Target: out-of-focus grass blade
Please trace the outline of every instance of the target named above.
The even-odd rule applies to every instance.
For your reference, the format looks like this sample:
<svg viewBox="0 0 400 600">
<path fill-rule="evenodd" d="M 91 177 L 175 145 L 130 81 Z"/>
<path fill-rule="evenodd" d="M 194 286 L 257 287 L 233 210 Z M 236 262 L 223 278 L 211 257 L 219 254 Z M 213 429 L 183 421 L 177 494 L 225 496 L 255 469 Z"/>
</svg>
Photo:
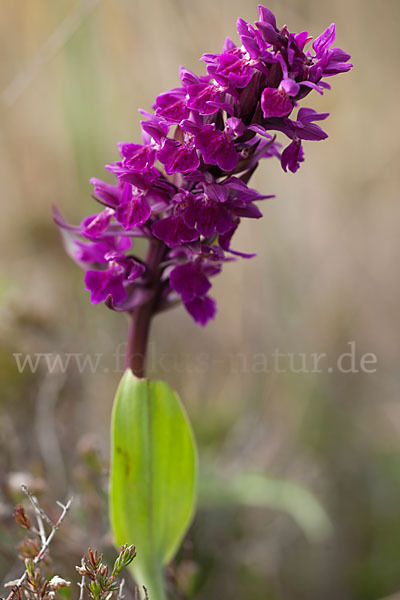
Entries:
<svg viewBox="0 0 400 600">
<path fill-rule="evenodd" d="M 312 493 L 304 487 L 295 483 L 266 476 L 261 474 L 249 473 L 236 474 L 232 477 L 218 477 L 214 471 L 204 473 L 200 481 L 200 491 L 199 504 L 204 507 L 223 506 L 235 504 L 251 507 L 263 507 L 282 511 L 291 516 L 309 539 L 313 541 L 323 541 L 332 533 L 332 524 L 324 508 Z"/>
</svg>

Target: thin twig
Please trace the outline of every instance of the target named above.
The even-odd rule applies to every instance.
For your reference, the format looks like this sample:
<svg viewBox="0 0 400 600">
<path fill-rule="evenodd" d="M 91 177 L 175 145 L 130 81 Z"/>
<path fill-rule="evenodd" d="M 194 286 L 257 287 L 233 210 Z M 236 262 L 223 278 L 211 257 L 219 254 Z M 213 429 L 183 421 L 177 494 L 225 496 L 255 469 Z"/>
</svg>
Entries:
<svg viewBox="0 0 400 600">
<path fill-rule="evenodd" d="M 33 565 L 37 565 L 44 558 L 49 547 L 55 535 L 66 516 L 70 508 L 72 501 L 72 497 L 65 505 L 59 502 L 56 503 L 61 507 L 62 511 L 56 523 L 53 523 L 40 507 L 32 502 L 32 498 L 37 501 L 30 493 L 26 487 L 27 486 L 22 486 L 22 490 L 26 493 L 33 504 L 35 508 L 35 513 L 40 515 L 47 523 L 51 524 L 51 530 L 48 536 L 44 541 L 38 553 L 33 560 Z M 26 568 L 24 572 L 13 587 L 6 600 L 11 600 L 14 598 L 16 591 L 20 590 L 28 574 L 28 570 Z"/>
<path fill-rule="evenodd" d="M 29 499 L 33 507 L 35 514 L 38 526 L 38 534 L 40 538 L 42 546 L 46 541 L 46 534 L 44 525 L 43 521 L 46 521 L 53 528 L 53 524 L 52 522 L 45 513 L 40 507 L 36 497 L 32 495 L 27 486 L 23 484 L 21 488 L 23 492 Z"/>
<path fill-rule="evenodd" d="M 83 600 L 84 596 L 84 591 L 86 582 L 85 577 L 85 575 L 82 575 L 81 582 L 77 584 L 80 588 L 79 600 Z M 85 562 L 83 557 L 81 560 L 81 567 L 84 568 L 85 566 Z"/>
<path fill-rule="evenodd" d="M 122 579 L 120 583 L 117 599 L 118 600 L 122 600 L 124 599 L 123 590 L 125 582 L 125 579 Z"/>
<path fill-rule="evenodd" d="M 54 537 L 62 522 L 65 518 L 69 510 L 72 503 L 73 498 L 70 498 L 66 505 L 61 504 L 63 503 L 57 502 L 57 504 L 62 508 L 62 512 L 56 524 L 54 524 L 52 530 L 49 535 L 47 539 L 45 544 L 37 556 L 36 564 L 42 559 L 50 544 Z"/>
</svg>

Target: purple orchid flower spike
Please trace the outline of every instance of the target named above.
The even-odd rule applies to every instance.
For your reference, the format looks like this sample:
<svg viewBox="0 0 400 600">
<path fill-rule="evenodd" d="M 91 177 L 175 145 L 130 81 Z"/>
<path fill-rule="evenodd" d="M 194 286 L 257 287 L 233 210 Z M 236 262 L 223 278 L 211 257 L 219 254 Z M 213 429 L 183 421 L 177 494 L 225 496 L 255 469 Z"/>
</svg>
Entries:
<svg viewBox="0 0 400 600">
<path fill-rule="evenodd" d="M 209 295 L 212 278 L 220 272 L 224 262 L 239 257 L 249 258 L 254 255 L 241 253 L 232 247 L 233 238 L 242 220 L 262 217 L 258 202 L 273 195 L 260 194 L 247 185 L 261 158 L 278 158 L 284 171 L 296 172 L 304 161 L 303 141 L 322 141 L 328 136 L 318 123 L 328 117 L 328 113 L 319 113 L 302 104 L 314 90 L 321 94 L 331 86 L 324 79 L 351 70 L 350 55 L 338 48 L 332 48 L 337 34 L 332 24 L 307 48 L 312 39 L 308 32 L 291 33 L 286 26 L 279 29 L 275 16 L 267 7 L 259 6 L 258 20 L 254 25 L 238 18 L 239 45 L 227 37 L 220 53 L 203 55 L 207 73 L 199 75 L 180 67 L 180 85 L 156 97 L 152 112 L 141 111 L 142 143 L 122 142 L 118 145 L 120 159 L 106 167 L 116 179 L 115 184 L 92 179 L 94 199 L 101 205 L 101 211 L 84 219 L 80 226 L 69 226 L 56 211 L 54 218 L 63 231 L 66 250 L 86 271 L 85 283 L 93 303 L 104 302 L 112 309 L 131 313 L 144 332 L 153 315 L 180 300 L 196 323 L 204 325 L 215 316 L 216 303 Z M 144 261 L 133 254 L 135 238 L 144 238 L 148 243 L 148 253 Z M 279 142 L 277 136 L 289 139 L 287 144 Z"/>
</svg>

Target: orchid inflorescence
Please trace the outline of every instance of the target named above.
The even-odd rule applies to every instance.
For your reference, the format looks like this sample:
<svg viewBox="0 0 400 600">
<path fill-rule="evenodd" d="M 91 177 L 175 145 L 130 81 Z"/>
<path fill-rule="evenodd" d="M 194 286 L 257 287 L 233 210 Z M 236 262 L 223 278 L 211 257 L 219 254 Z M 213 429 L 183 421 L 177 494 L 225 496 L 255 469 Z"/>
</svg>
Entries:
<svg viewBox="0 0 400 600">
<path fill-rule="evenodd" d="M 143 144 L 123 143 L 118 144 L 121 159 L 105 167 L 117 178 L 114 185 L 92 178 L 95 199 L 103 206 L 103 210 L 86 218 L 76 227 L 68 225 L 55 210 L 55 219 L 69 240 L 67 247 L 70 254 L 86 270 L 85 284 L 94 304 L 104 301 L 111 309 L 133 313 L 138 306 L 151 305 L 152 314 L 181 300 L 196 322 L 204 326 L 216 313 L 215 301 L 208 294 L 211 287 L 210 278 L 219 273 L 224 262 L 232 260 L 237 256 L 251 257 L 231 248 L 231 240 L 242 218 L 258 218 L 263 216 L 255 202 L 270 197 L 247 186 L 261 158 L 278 158 L 285 171 L 296 172 L 304 158 L 302 140 L 323 140 L 328 136 L 317 123 L 327 118 L 328 113 L 319 113 L 310 108 L 300 108 L 294 118 L 291 114 L 313 89 L 321 94 L 330 87 L 324 79 L 351 69 L 350 56 L 341 49 L 331 48 L 335 38 L 335 25 L 331 25 L 312 43 L 312 49 L 304 49 L 312 39 L 307 32 L 291 34 L 286 27 L 277 29 L 275 16 L 265 7 L 259 5 L 259 19 L 254 26 L 239 18 L 237 25 L 241 46 L 227 38 L 221 54 L 204 54 L 202 60 L 207 64 L 207 74 L 198 76 L 181 66 L 180 73 L 181 85 L 158 96 L 151 114 L 142 110 Z M 143 260 L 131 252 L 134 238 L 143 238 L 149 242 L 148 256 Z M 275 132 L 283 133 L 290 141 L 282 151 Z"/>
</svg>

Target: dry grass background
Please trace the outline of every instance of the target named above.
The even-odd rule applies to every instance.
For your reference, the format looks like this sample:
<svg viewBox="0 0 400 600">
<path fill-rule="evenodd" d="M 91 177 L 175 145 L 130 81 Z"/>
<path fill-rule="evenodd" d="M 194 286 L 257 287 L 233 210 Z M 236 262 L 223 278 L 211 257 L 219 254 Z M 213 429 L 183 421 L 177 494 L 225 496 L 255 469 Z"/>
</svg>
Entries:
<svg viewBox="0 0 400 600">
<path fill-rule="evenodd" d="M 400 464 L 398 219 L 399 215 L 399 79 L 398 75 L 400 6 L 398 0 L 270 0 L 268 5 L 291 30 L 307 29 L 316 36 L 334 20 L 338 28 L 338 44 L 352 54 L 355 70 L 333 81 L 333 90 L 322 99 L 312 96 L 312 107 L 331 111 L 326 142 L 306 144 L 306 161 L 296 176 L 284 174 L 277 163 L 260 165 L 253 186 L 278 196 L 264 205 L 264 220 L 243 224 L 235 246 L 259 253 L 257 258 L 228 265 L 214 286 L 219 308 L 217 320 L 201 331 L 180 308 L 156 320 L 153 331 L 154 356 L 174 352 L 179 362 L 167 372 L 155 364 L 153 375 L 166 378 L 181 394 L 192 418 L 204 461 L 210 461 L 229 474 L 244 466 L 302 483 L 314 491 L 330 515 L 334 526 L 330 540 L 318 544 L 307 541 L 295 523 L 275 511 L 240 509 L 201 511 L 194 525 L 187 554 L 197 566 L 198 598 L 305 600 L 377 600 L 400 590 Z M 46 495 L 62 495 L 75 484 L 86 433 L 96 434 L 102 455 L 106 458 L 111 400 L 118 380 L 113 353 L 124 337 L 125 320 L 100 306 L 93 309 L 83 288 L 81 271 L 66 258 L 50 216 L 50 204 L 55 201 L 72 222 L 96 208 L 90 197 L 89 177 L 103 177 L 103 165 L 117 157 L 115 141 L 139 139 L 137 107 L 148 107 L 157 94 L 178 84 L 178 64 L 200 71 L 198 59 L 204 51 L 218 51 L 225 36 L 233 36 L 236 18 L 257 19 L 257 1 L 185 0 L 2 0 L 0 18 L 0 175 L 2 188 L 0 308 L 1 312 L 0 482 L 3 515 L 11 498 L 9 473 L 28 470 L 47 482 Z M 326 352 L 331 358 L 347 351 L 349 341 L 356 341 L 357 357 L 369 351 L 379 357 L 376 374 L 245 373 L 229 369 L 229 354 L 253 354 Z M 70 368 L 61 393 L 46 401 L 46 373 L 19 375 L 12 353 L 55 352 L 105 353 L 97 375 Z M 82 546 L 101 540 L 108 527 L 93 516 L 98 502 L 94 491 L 85 493 L 86 515 L 76 522 L 88 530 Z M 1 576 L 13 566 L 9 529 L 0 534 Z M 208 353 L 210 367 L 205 374 L 197 369 L 198 353 Z M 52 431 L 50 446 L 43 442 L 43 430 Z M 181 577 L 190 570 L 184 558 Z"/>
</svg>

